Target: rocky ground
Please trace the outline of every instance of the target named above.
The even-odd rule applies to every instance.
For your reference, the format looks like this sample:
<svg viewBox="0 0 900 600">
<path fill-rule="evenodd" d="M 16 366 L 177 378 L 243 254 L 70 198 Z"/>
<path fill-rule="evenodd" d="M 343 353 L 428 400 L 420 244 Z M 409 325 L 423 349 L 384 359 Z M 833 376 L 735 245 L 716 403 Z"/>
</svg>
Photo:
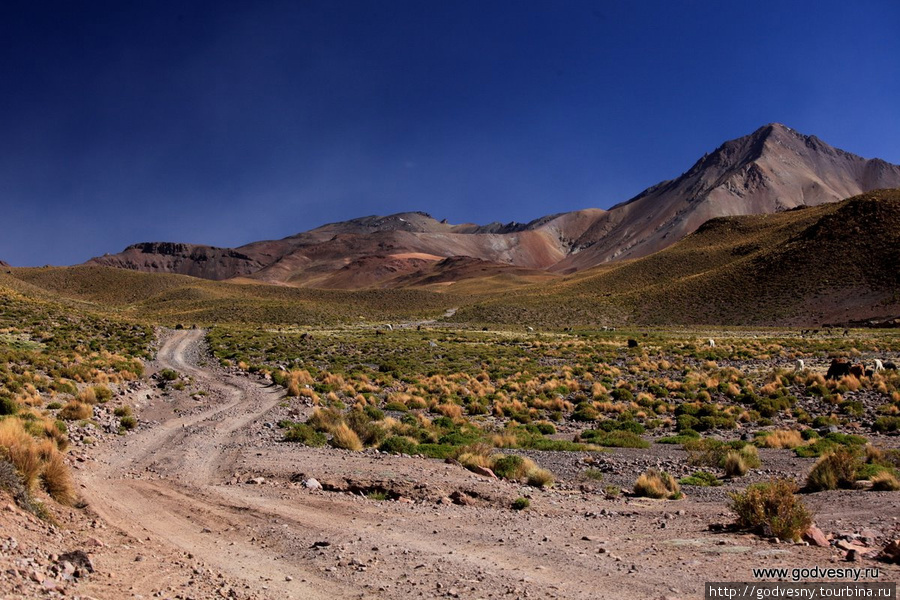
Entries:
<svg viewBox="0 0 900 600">
<path fill-rule="evenodd" d="M 900 580 L 900 566 L 873 558 L 893 539 L 900 538 L 900 493 L 843 490 L 804 495 L 827 539 L 799 544 L 778 543 L 718 526 L 734 520 L 727 508 L 727 493 L 778 475 L 802 479 L 814 463 L 785 450 L 760 450 L 763 468 L 718 488 L 684 487 L 685 498 L 674 501 L 633 498 L 626 492 L 647 466 L 659 466 L 680 477 L 693 471 L 680 447 L 655 444 L 648 450 L 622 449 L 599 453 L 526 453 L 560 477 L 556 487 L 545 491 L 478 476 L 454 464 L 421 458 L 304 447 L 280 442 L 276 422 L 298 410 L 283 403 L 280 389 L 215 368 L 204 354 L 200 331 L 179 331 L 165 335 L 150 374 L 170 367 L 182 375 L 183 390 L 156 386 L 156 378 L 121 389 L 106 411 L 126 401 L 140 418 L 138 429 L 120 436 L 113 420 L 100 413 L 97 428 L 73 431 L 72 461 L 86 508 L 53 508 L 57 524 L 37 520 L 4 498 L 0 505 L 0 598 L 385 598 L 698 598 L 704 581 L 752 580 L 752 567 L 803 567 L 844 565 L 880 567 L 880 581 Z M 531 500 L 528 509 L 514 512 L 510 505 L 519 496 Z M 879 441 L 897 446 L 897 437 Z"/>
</svg>

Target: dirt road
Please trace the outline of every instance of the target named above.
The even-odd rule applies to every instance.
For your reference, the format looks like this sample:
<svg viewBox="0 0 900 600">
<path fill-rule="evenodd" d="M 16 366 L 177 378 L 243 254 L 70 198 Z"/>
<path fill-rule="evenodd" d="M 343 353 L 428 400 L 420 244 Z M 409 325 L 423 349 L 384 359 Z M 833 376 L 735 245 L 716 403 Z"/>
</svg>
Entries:
<svg viewBox="0 0 900 600">
<path fill-rule="evenodd" d="M 107 581 L 87 581 L 81 591 L 97 598 L 121 597 L 122 589 L 136 597 L 207 598 L 211 593 L 234 598 L 530 598 L 603 599 L 698 597 L 704 581 L 748 580 L 751 566 L 812 566 L 835 560 L 831 549 L 771 544 L 751 536 L 708 532 L 710 522 L 728 520 L 724 505 L 687 499 L 669 502 L 623 498 L 607 499 L 599 492 L 572 490 L 539 491 L 481 478 L 458 467 L 433 460 L 302 447 L 278 442 L 274 424 L 286 412 L 281 389 L 203 365 L 202 331 L 176 331 L 164 338 L 157 362 L 193 378 L 192 389 L 206 393 L 201 405 L 186 392 L 150 402 L 139 415 L 160 420 L 98 449 L 96 462 L 79 474 L 84 496 L 103 521 L 122 534 L 122 544 L 98 555 L 98 568 L 116 574 Z M 308 490 L 301 483 L 306 478 L 386 482 L 402 491 L 400 500 L 386 501 L 380 496 Z M 512 498 L 529 494 L 532 507 L 519 513 L 509 509 Z M 467 506 L 448 502 L 452 492 L 464 492 L 471 501 Z"/>
</svg>

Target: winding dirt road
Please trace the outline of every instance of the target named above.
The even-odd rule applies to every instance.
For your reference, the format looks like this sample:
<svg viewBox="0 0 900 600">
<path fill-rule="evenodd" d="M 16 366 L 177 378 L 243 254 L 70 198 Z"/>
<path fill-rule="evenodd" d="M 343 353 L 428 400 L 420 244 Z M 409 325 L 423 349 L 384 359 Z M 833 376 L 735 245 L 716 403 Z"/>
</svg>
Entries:
<svg viewBox="0 0 900 600">
<path fill-rule="evenodd" d="M 186 390 L 180 397 L 154 399 L 142 414 L 165 414 L 152 404 L 169 402 L 180 408 L 137 432 L 115 440 L 98 449 L 96 462 L 80 472 L 80 481 L 91 508 L 125 540 L 120 547 L 99 556 L 100 567 L 127 579 L 132 597 L 207 598 L 212 596 L 267 599 L 372 598 L 536 598 L 597 599 L 697 597 L 704 580 L 728 581 L 744 575 L 750 566 L 807 566 L 831 560 L 827 548 L 774 548 L 752 536 L 708 533 L 708 523 L 723 517 L 722 506 L 688 500 L 674 502 L 602 498 L 593 492 L 528 490 L 510 482 L 485 480 L 459 467 L 425 459 L 279 444 L 274 423 L 287 412 L 280 389 L 203 366 L 201 331 L 177 331 L 164 336 L 157 363 L 193 377 L 193 385 L 209 393 L 199 409 Z M 384 501 L 356 494 L 306 490 L 299 481 L 308 476 L 322 480 L 348 477 L 401 484 L 419 500 Z M 84 591 L 97 598 L 119 598 L 99 581 L 85 585 Z M 525 493 L 532 497 L 532 508 L 520 513 L 509 510 L 510 500 Z M 445 497 L 460 489 L 479 500 L 471 505 L 450 504 Z"/>
</svg>

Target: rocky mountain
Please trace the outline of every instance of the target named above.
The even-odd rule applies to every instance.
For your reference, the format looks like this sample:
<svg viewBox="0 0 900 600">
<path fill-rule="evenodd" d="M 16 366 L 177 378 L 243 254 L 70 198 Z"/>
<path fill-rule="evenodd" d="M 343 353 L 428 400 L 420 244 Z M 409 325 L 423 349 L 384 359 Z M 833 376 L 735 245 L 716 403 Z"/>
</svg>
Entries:
<svg viewBox="0 0 900 600">
<path fill-rule="evenodd" d="M 769 124 L 742 138 L 726 142 L 678 178 L 655 185 L 630 200 L 608 210 L 590 209 L 546 216 L 528 223 L 450 224 L 418 211 L 385 216 L 370 216 L 326 225 L 282 239 L 256 242 L 234 249 L 167 243 L 148 243 L 133 245 L 121 253 L 91 259 L 88 263 L 155 272 L 171 272 L 212 279 L 242 278 L 283 285 L 349 289 L 419 285 L 423 282 L 453 282 L 460 273 L 500 273 L 515 267 L 521 275 L 537 271 L 568 274 L 613 261 L 643 257 L 674 244 L 714 217 L 775 213 L 802 206 L 816 206 L 880 188 L 900 188 L 900 167 L 877 159 L 867 159 L 836 149 L 813 136 L 805 136 L 781 124 Z M 463 262 L 444 260 L 459 257 L 471 259 Z"/>
<path fill-rule="evenodd" d="M 263 268 L 265 264 L 237 250 L 200 245 L 160 242 L 134 244 L 116 255 L 106 255 L 92 259 L 87 263 L 141 271 L 175 273 L 215 280 L 221 280 L 254 273 Z"/>
<path fill-rule="evenodd" d="M 9 264 L 4 261 L 0 260 L 0 267 L 9 267 Z"/>
<path fill-rule="evenodd" d="M 692 232 L 708 220 L 715 217 L 773 213 L 801 206 L 812 206 L 835 201 L 876 189 L 900 187 L 900 167 L 878 159 L 869 160 L 832 147 L 814 136 L 803 135 L 781 124 L 768 124 L 748 136 L 727 142 L 695 163 L 691 169 L 679 177 L 653 186 L 625 203 L 613 207 L 576 241 L 572 254 L 553 268 L 558 271 L 570 272 L 613 260 L 645 256 L 668 246 Z"/>
</svg>

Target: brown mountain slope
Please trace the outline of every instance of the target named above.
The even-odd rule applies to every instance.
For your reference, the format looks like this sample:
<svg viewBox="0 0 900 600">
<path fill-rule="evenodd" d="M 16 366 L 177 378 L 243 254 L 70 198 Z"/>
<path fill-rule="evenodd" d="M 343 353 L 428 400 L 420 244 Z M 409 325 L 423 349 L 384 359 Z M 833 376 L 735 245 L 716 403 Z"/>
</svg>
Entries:
<svg viewBox="0 0 900 600">
<path fill-rule="evenodd" d="M 880 190 L 839 202 L 775 214 L 716 218 L 668 249 L 640 259 L 612 263 L 579 273 L 559 283 L 519 290 L 461 309 L 455 319 L 512 323 L 618 325 L 625 323 L 655 324 L 816 325 L 894 318 L 900 313 L 900 190 Z"/>
<path fill-rule="evenodd" d="M 578 250 L 553 268 L 559 272 L 572 272 L 610 261 L 645 256 L 668 246 L 695 230 L 709 219 L 724 216 L 773 213 L 803 205 L 812 206 L 835 201 L 875 189 L 900 187 L 900 167 L 877 159 L 868 160 L 832 147 L 815 137 L 801 134 L 783 125 L 775 123 L 764 126 L 748 136 L 727 142 L 712 153 L 703 157 L 687 172 L 678 178 L 653 186 L 627 202 L 613 207 L 575 242 Z"/>
<path fill-rule="evenodd" d="M 414 286 L 428 278 L 435 262 L 452 257 L 469 257 L 493 264 L 492 270 L 510 266 L 569 274 L 612 261 L 641 257 L 670 246 L 714 217 L 774 213 L 800 206 L 813 206 L 832 202 L 873 189 L 900 187 L 900 167 L 876 159 L 868 160 L 834 148 L 812 136 L 805 136 L 779 124 L 770 124 L 747 136 L 727 142 L 703 158 L 679 178 L 659 184 L 608 211 L 591 209 L 542 217 L 528 223 L 449 224 L 417 211 L 386 216 L 370 216 L 326 225 L 279 240 L 258 241 L 235 249 L 162 243 L 132 245 L 122 253 L 95 258 L 88 263 L 153 272 L 171 272 L 212 279 L 248 278 L 265 283 L 306 287 L 353 289 L 390 287 L 403 280 Z"/>
<path fill-rule="evenodd" d="M 102 256 L 90 259 L 86 264 L 106 266 L 149 272 L 174 273 L 215 280 L 220 280 L 253 273 L 262 268 L 265 263 L 237 250 L 209 246 L 174 243 L 155 243 L 151 242 L 132 245 L 119 254 Z"/>
</svg>

